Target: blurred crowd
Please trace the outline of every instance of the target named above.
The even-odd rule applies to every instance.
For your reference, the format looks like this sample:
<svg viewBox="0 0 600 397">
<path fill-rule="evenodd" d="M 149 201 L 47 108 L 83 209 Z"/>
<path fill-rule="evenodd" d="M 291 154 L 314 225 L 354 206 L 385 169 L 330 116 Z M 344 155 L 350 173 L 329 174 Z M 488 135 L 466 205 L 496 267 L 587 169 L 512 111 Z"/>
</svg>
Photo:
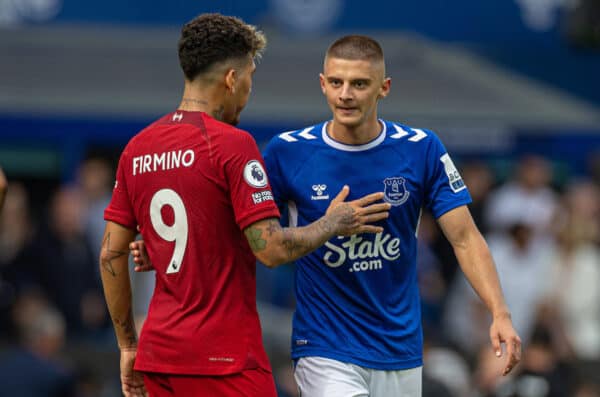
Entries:
<svg viewBox="0 0 600 397">
<path fill-rule="evenodd" d="M 524 346 L 523 361 L 510 377 L 500 377 L 503 360 L 496 358 L 489 343 L 489 320 L 487 312 L 460 272 L 452 250 L 430 215 L 425 212 L 420 224 L 418 266 L 425 340 L 424 397 L 600 397 L 600 156 L 591 162 L 587 175 L 572 175 L 557 185 L 552 161 L 533 154 L 517 159 L 509 175 L 502 177 L 486 162 L 473 161 L 461 163 L 462 176 L 472 195 L 471 213 L 486 238 L 495 259 L 503 290 Z M 110 321 L 103 299 L 97 263 L 104 225 L 103 211 L 110 199 L 115 165 L 106 159 L 93 157 L 81 163 L 75 182 L 57 187 L 50 197 L 32 197 L 27 185 L 11 179 L 0 221 L 0 396 L 109 397 L 120 395 L 118 353 Z M 281 397 L 297 397 L 289 354 L 291 319 L 294 306 L 293 267 L 289 265 L 272 270 L 258 266 L 259 307 L 265 339 Z M 153 286 L 153 274 L 132 274 L 137 322 L 141 326 Z"/>
</svg>

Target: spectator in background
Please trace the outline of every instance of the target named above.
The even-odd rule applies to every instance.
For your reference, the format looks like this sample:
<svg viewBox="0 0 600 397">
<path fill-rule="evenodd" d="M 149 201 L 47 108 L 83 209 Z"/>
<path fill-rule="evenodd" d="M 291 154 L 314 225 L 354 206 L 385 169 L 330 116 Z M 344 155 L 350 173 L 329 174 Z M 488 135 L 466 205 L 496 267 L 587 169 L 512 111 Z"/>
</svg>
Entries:
<svg viewBox="0 0 600 397">
<path fill-rule="evenodd" d="M 600 383 L 589 381 L 583 378 L 577 385 L 573 397 L 600 397 Z"/>
<path fill-rule="evenodd" d="M 31 220 L 29 204 L 29 196 L 27 191 L 21 183 L 16 182 L 11 184 L 11 188 L 6 196 L 5 205 L 5 211 L 0 214 L 0 273 L 8 272 L 14 273 L 19 271 L 23 261 L 19 257 L 25 254 L 25 248 L 30 242 L 34 233 L 34 229 Z"/>
<path fill-rule="evenodd" d="M 417 246 L 417 278 L 421 301 L 421 314 L 424 333 L 441 337 L 442 328 L 441 327 L 443 313 L 446 303 L 448 285 L 443 276 L 443 265 L 436 253 L 431 247 L 435 238 L 443 238 L 434 218 L 428 211 L 424 211 L 421 216 L 418 233 Z"/>
<path fill-rule="evenodd" d="M 33 268 L 34 276 L 46 295 L 65 317 L 69 337 L 81 337 L 85 338 L 94 336 L 108 326 L 106 309 L 102 296 L 101 284 L 95 267 L 96 262 L 86 236 L 84 226 L 84 214 L 85 204 L 81 191 L 74 186 L 62 186 L 53 195 L 50 204 L 48 223 L 37 239 L 35 250 L 37 256 Z"/>
<path fill-rule="evenodd" d="M 506 215 L 503 231 L 494 234 L 488 238 L 489 248 L 494 258 L 507 305 L 511 311 L 513 323 L 522 339 L 522 343 L 526 347 L 535 323 L 538 309 L 547 293 L 549 265 L 553 256 L 554 247 L 545 239 L 537 238 L 534 231 L 536 226 L 526 223 L 529 219 L 522 211 L 527 208 L 519 208 Z M 449 335 L 466 353 L 472 355 L 487 340 L 487 333 L 481 332 L 481 328 L 472 324 L 486 324 L 489 319 L 477 296 L 473 293 L 465 278 L 461 276 L 455 280 L 445 315 L 446 328 Z"/>
<path fill-rule="evenodd" d="M 77 184 L 81 190 L 84 207 L 83 221 L 85 226 L 85 232 L 93 252 L 94 259 L 99 256 L 101 243 L 104 230 L 103 214 L 104 210 L 110 201 L 112 190 L 114 172 L 107 160 L 97 157 L 92 157 L 84 161 L 79 167 L 77 175 Z"/>
<path fill-rule="evenodd" d="M 473 220 L 485 237 L 488 231 L 487 224 L 484 220 L 484 214 L 489 194 L 494 183 L 495 179 L 489 167 L 483 162 L 474 161 L 464 164 L 461 168 L 461 174 L 465 184 L 468 188 L 472 201 L 469 205 L 469 210 L 472 214 Z M 447 289 L 453 284 L 459 265 L 451 245 L 435 224 L 429 234 L 429 246 L 439 260 L 439 270 Z M 421 221 L 425 220 L 425 216 Z"/>
<path fill-rule="evenodd" d="M 545 313 L 556 320 L 551 324 L 562 329 L 568 345 L 585 372 L 596 373 L 596 381 L 600 384 L 600 248 L 597 243 L 600 237 L 599 223 L 600 219 L 600 188 L 589 181 L 581 181 L 569 186 L 564 196 L 562 210 L 558 219 L 557 236 L 558 245 L 557 252 L 549 263 L 548 276 L 550 282 Z"/>
<path fill-rule="evenodd" d="M 471 383 L 470 372 L 467 360 L 456 350 L 449 345 L 439 336 L 442 332 L 440 329 L 435 332 L 424 330 L 424 346 L 423 397 L 429 396 L 436 397 L 449 394 L 455 397 L 460 397 L 467 396 L 471 388 Z M 428 394 L 428 389 L 432 389 L 427 383 L 434 381 L 443 386 L 448 391 L 444 393 L 441 391 L 433 392 L 433 390 Z"/>
<path fill-rule="evenodd" d="M 592 182 L 596 184 L 596 186 L 600 187 L 600 149 L 593 151 L 590 155 L 589 153 L 587 164 L 588 162 L 588 172 L 591 178 Z"/>
<path fill-rule="evenodd" d="M 39 294 L 26 293 L 20 297 L 14 308 L 14 321 L 18 330 L 19 345 L 5 350 L 0 355 L 0 396 L 39 397 L 75 397 L 75 379 L 60 361 L 59 354 L 64 345 L 65 337 L 65 322 L 60 313 L 55 309 Z"/>
<path fill-rule="evenodd" d="M 562 361 L 554 348 L 556 342 L 552 340 L 552 333 L 544 327 L 535 327 L 531 337 L 530 343 L 523 357 L 522 365 L 514 375 L 508 378 L 499 379 L 493 375 L 498 371 L 497 363 L 489 359 L 484 346 L 478 354 L 479 360 L 476 365 L 476 371 L 474 377 L 476 396 L 495 397 L 564 397 L 571 396 L 575 380 L 575 375 L 571 368 Z"/>
<path fill-rule="evenodd" d="M 544 158 L 534 155 L 526 155 L 520 159 L 513 178 L 490 194 L 489 201 L 485 214 L 486 223 L 490 232 L 505 231 L 511 226 L 511 222 L 518 217 L 522 217 L 522 222 L 533 227 L 534 235 L 549 237 L 552 223 L 556 212 L 557 204 L 557 196 L 549 186 L 552 179 L 552 171 L 550 166 Z"/>
<path fill-rule="evenodd" d="M 495 181 L 495 177 L 489 166 L 482 162 L 475 161 L 464 164 L 461 168 L 461 173 L 466 186 L 468 186 L 472 201 L 469 207 L 476 225 L 479 227 L 482 234 L 486 235 L 488 231 L 487 223 L 485 221 L 485 212 L 488 199 Z"/>
<path fill-rule="evenodd" d="M 0 213 L 0 329 L 6 330 L 0 336 L 7 340 L 11 339 L 14 335 L 10 319 L 10 310 L 18 293 L 36 283 L 30 265 L 36 261 L 35 250 L 31 249 L 32 240 L 35 232 L 31 219 L 28 194 L 25 188 L 21 183 L 11 182 L 11 189 L 6 195 L 4 211 Z"/>
</svg>

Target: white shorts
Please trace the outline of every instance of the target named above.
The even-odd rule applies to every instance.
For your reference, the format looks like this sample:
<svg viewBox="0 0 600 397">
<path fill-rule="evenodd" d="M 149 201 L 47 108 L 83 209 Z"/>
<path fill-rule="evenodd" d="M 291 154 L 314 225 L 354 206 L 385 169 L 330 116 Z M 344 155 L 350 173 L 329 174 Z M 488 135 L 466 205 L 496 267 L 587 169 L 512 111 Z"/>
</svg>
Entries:
<svg viewBox="0 0 600 397">
<path fill-rule="evenodd" d="M 422 397 L 422 366 L 405 370 L 378 370 L 366 368 L 357 365 L 321 357 L 302 357 L 297 362 L 294 373 L 301 397 Z"/>
</svg>

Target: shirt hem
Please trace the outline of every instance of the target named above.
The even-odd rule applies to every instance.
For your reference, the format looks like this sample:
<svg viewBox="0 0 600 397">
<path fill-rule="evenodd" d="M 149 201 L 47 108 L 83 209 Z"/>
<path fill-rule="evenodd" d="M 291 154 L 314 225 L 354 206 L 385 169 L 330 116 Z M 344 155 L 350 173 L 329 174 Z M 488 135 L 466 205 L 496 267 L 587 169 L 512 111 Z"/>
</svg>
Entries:
<svg viewBox="0 0 600 397">
<path fill-rule="evenodd" d="M 253 223 L 264 219 L 273 218 L 280 219 L 280 214 L 277 208 L 271 208 L 266 208 L 262 210 L 245 217 L 241 219 L 237 222 L 241 230 L 243 230 Z"/>
<path fill-rule="evenodd" d="M 302 357 L 316 356 L 335 360 L 346 363 L 351 363 L 363 367 L 378 370 L 401 370 L 414 368 L 423 366 L 423 362 L 422 357 L 417 357 L 400 360 L 369 360 L 348 355 L 321 349 L 316 350 L 304 350 L 300 352 L 292 352 L 292 360 L 297 360 Z"/>
<path fill-rule="evenodd" d="M 135 221 L 131 222 L 131 223 L 124 220 L 125 219 L 116 212 L 107 210 L 104 215 L 104 220 L 106 221 L 110 221 L 118 224 L 129 229 L 136 229 L 136 225 Z"/>
<path fill-rule="evenodd" d="M 466 199 L 458 201 L 457 201 L 445 206 L 440 209 L 434 214 L 434 218 L 437 219 L 444 215 L 446 213 L 454 209 L 464 205 L 468 205 L 472 203 L 472 199 Z"/>
<path fill-rule="evenodd" d="M 205 367 L 181 366 L 158 365 L 144 364 L 134 366 L 135 371 L 147 372 L 167 374 L 190 375 L 206 375 L 210 376 L 227 375 L 239 373 L 251 369 L 260 368 L 270 373 L 272 372 L 271 368 L 260 365 L 252 366 L 239 366 L 223 368 Z"/>
</svg>

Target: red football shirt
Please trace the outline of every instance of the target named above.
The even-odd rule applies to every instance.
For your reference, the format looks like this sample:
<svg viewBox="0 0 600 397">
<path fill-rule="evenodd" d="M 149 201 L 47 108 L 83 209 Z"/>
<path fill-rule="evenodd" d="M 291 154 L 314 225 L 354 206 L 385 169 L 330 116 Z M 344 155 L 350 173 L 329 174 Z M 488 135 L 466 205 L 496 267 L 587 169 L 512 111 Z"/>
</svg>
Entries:
<svg viewBox="0 0 600 397">
<path fill-rule="evenodd" d="M 112 200 L 105 212 L 105 219 L 133 229 L 138 224 L 156 273 L 156 285 L 139 343 L 135 368 L 139 370 L 165 373 L 218 375 L 238 372 L 244 369 L 260 367 L 271 370 L 263 347 L 259 319 L 256 308 L 256 261 L 242 230 L 254 222 L 271 217 L 279 218 L 279 212 L 273 200 L 260 153 L 252 136 L 246 132 L 218 121 L 204 113 L 178 111 L 167 115 L 144 129 L 129 142 L 120 158 Z"/>
</svg>

